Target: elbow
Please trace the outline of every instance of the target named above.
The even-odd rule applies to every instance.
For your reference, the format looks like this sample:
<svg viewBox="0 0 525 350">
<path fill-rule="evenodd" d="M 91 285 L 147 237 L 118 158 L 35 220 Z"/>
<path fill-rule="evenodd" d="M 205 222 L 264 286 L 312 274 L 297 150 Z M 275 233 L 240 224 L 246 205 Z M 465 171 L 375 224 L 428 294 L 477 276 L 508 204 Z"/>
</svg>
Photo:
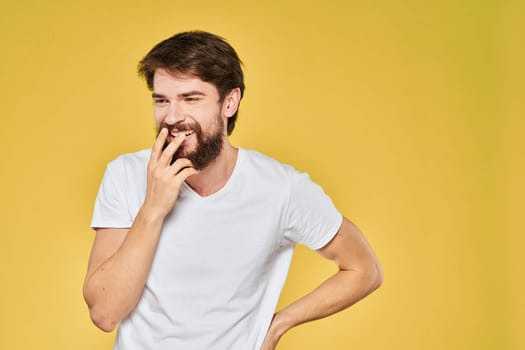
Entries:
<svg viewBox="0 0 525 350">
<path fill-rule="evenodd" d="M 89 311 L 92 322 L 101 330 L 108 333 L 112 332 L 116 327 L 118 325 L 118 321 L 106 314 L 108 313 L 101 312 L 94 307 L 89 307 Z"/>
<path fill-rule="evenodd" d="M 374 275 L 375 277 L 373 281 L 372 287 L 373 289 L 371 290 L 375 290 L 377 289 L 383 284 L 384 278 L 384 273 L 382 268 L 380 264 L 378 263 L 377 262 Z"/>
<path fill-rule="evenodd" d="M 379 262 L 376 260 L 371 265 L 368 270 L 368 274 L 370 279 L 370 288 L 369 293 L 373 292 L 374 291 L 380 287 L 383 283 L 384 279 L 384 273 L 382 268 Z"/>
<path fill-rule="evenodd" d="M 351 269 L 361 288 L 362 297 L 370 294 L 380 287 L 382 285 L 384 277 L 382 267 L 376 259 L 371 259 Z"/>
<path fill-rule="evenodd" d="M 120 321 L 115 317 L 113 317 L 107 306 L 97 302 L 93 295 L 90 296 L 88 290 L 85 285 L 84 292 L 84 299 L 88 307 L 90 317 L 94 325 L 101 330 L 108 333 L 113 331 L 116 327 Z"/>
</svg>

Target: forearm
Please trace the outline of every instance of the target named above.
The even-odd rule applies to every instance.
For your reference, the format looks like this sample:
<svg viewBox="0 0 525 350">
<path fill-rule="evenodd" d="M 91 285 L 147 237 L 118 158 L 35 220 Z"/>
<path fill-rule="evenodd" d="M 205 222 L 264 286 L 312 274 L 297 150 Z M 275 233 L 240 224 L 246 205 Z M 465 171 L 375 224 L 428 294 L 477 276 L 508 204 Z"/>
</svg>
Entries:
<svg viewBox="0 0 525 350">
<path fill-rule="evenodd" d="M 382 275 L 381 268 L 373 263 L 370 267 L 364 270 L 340 270 L 334 275 L 327 280 L 316 289 L 310 293 L 276 313 L 269 332 L 269 336 L 278 339 L 288 330 L 300 324 L 329 316 L 342 310 L 354 304 L 378 288 L 382 281 Z"/>
<path fill-rule="evenodd" d="M 151 266 L 160 235 L 163 219 L 144 207 L 139 212 L 122 245 L 115 253 L 92 272 L 86 279 L 84 287 L 84 297 L 89 308 L 91 317 L 96 325 L 103 330 L 110 331 L 135 307 L 143 291 Z"/>
<path fill-rule="evenodd" d="M 185 138 L 185 134 L 181 132 L 165 146 L 168 135 L 168 128 L 162 128 L 153 146 L 147 169 L 147 183 L 145 199 L 142 207 L 137 214 L 132 227 L 128 230 L 114 229 L 118 234 L 107 236 L 97 234 L 88 266 L 88 271 L 84 286 L 84 297 L 89 308 L 91 317 L 94 323 L 103 330 L 110 331 L 125 317 L 133 310 L 142 295 L 151 267 L 159 240 L 164 219 L 169 212 L 174 208 L 181 186 L 187 178 L 198 173 L 187 158 L 179 158 L 172 163 L 174 154 Z"/>
</svg>

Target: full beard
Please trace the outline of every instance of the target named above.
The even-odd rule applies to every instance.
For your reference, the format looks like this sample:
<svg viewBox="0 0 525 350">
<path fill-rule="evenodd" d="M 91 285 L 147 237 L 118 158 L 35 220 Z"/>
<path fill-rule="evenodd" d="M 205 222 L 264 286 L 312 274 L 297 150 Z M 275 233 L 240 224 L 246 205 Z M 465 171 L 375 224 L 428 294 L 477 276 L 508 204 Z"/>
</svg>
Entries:
<svg viewBox="0 0 525 350">
<path fill-rule="evenodd" d="M 224 121 L 217 115 L 216 122 L 209 133 L 204 134 L 201 125 L 192 118 L 188 117 L 187 119 L 193 119 L 191 122 L 179 122 L 173 125 L 162 124 L 159 128 L 159 132 L 164 127 L 168 128 L 169 134 L 174 129 L 180 132 L 187 130 L 192 130 L 196 138 L 197 144 L 195 149 L 189 150 L 187 145 L 183 142 L 176 151 L 170 164 L 172 164 L 179 158 L 185 158 L 189 159 L 196 170 L 201 170 L 205 168 L 218 157 L 223 147 L 223 143 Z M 170 142 L 166 142 L 163 147 L 164 150 Z"/>
</svg>

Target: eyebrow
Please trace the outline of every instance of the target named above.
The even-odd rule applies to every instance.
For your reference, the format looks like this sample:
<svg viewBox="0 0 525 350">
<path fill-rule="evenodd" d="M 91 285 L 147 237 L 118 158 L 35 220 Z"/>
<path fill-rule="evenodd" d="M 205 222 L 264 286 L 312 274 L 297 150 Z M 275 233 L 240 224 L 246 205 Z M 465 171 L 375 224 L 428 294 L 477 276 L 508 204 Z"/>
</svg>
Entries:
<svg viewBox="0 0 525 350">
<path fill-rule="evenodd" d="M 183 98 L 185 97 L 197 95 L 202 96 L 206 96 L 206 94 L 204 92 L 196 90 L 195 90 L 187 92 L 178 94 L 178 96 Z M 152 98 L 166 98 L 166 96 L 165 95 L 153 92 L 152 94 Z"/>
</svg>

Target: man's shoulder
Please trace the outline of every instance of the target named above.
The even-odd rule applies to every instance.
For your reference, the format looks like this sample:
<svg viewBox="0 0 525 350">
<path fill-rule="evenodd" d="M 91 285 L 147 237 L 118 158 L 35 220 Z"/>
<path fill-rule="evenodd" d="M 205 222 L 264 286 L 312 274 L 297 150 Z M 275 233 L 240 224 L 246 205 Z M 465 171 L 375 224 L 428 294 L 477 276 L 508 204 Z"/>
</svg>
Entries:
<svg viewBox="0 0 525 350">
<path fill-rule="evenodd" d="M 125 178 L 142 179 L 146 174 L 147 166 L 151 153 L 151 149 L 144 149 L 139 151 L 122 154 L 110 161 L 107 165 L 106 173 L 110 176 L 122 179 Z"/>
<path fill-rule="evenodd" d="M 127 153 L 122 154 L 117 157 L 111 161 L 110 160 L 109 166 L 139 166 L 141 167 L 147 164 L 149 160 L 151 152 L 151 149 L 144 149 L 138 151 Z"/>
<path fill-rule="evenodd" d="M 255 150 L 242 149 L 243 157 L 243 162 L 247 168 L 259 174 L 266 176 L 272 175 L 273 176 L 281 176 L 290 177 L 299 172 L 288 164 L 282 162 L 272 157 Z"/>
</svg>

